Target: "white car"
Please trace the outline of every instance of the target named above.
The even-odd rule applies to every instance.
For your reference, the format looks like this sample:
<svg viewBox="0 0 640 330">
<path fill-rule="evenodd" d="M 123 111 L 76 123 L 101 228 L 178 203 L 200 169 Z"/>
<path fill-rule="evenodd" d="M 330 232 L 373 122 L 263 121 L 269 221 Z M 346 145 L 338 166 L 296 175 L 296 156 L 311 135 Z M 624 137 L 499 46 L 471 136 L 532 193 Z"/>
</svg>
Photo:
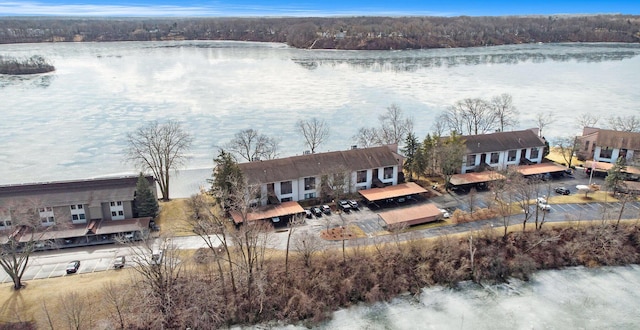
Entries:
<svg viewBox="0 0 640 330">
<path fill-rule="evenodd" d="M 442 217 L 446 219 L 450 218 L 451 215 L 450 214 L 447 210 L 443 209 L 439 209 L 442 214 Z"/>
<path fill-rule="evenodd" d="M 539 208 L 544 211 L 550 211 L 551 209 L 549 204 L 545 203 L 539 201 L 537 204 L 538 208 Z"/>
<path fill-rule="evenodd" d="M 546 198 L 544 197 L 538 197 L 536 200 L 537 204 L 548 204 Z"/>
</svg>

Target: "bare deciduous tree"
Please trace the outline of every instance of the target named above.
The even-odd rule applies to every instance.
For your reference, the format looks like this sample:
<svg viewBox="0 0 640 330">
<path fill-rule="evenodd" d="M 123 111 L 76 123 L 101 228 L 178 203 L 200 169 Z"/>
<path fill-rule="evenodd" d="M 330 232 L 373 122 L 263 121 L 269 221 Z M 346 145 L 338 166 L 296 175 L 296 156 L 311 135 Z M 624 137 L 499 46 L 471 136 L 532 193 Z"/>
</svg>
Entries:
<svg viewBox="0 0 640 330">
<path fill-rule="evenodd" d="M 579 150 L 579 143 L 578 139 L 574 136 L 568 136 L 566 137 L 562 137 L 557 139 L 555 145 L 557 149 L 565 161 L 565 164 L 567 164 L 567 167 L 571 168 L 574 154 Z"/>
<path fill-rule="evenodd" d="M 184 165 L 188 159 L 187 153 L 191 146 L 193 139 L 191 135 L 184 130 L 179 122 L 175 121 L 169 121 L 163 124 L 153 121 L 144 126 L 140 127 L 135 131 L 127 134 L 127 141 L 126 158 L 144 171 L 145 170 L 150 170 L 158 181 L 164 202 L 169 200 L 169 193 L 170 171 L 175 170 Z"/>
<path fill-rule="evenodd" d="M 457 102 L 440 115 L 439 120 L 444 122 L 451 132 L 455 132 L 459 134 L 468 135 L 476 135 L 491 132 L 497 128 L 497 117 L 496 113 L 488 102 L 479 98 L 467 98 Z"/>
<path fill-rule="evenodd" d="M 104 284 L 102 288 L 102 298 L 105 306 L 112 318 L 115 319 L 120 329 L 125 329 L 124 315 L 128 310 L 128 305 L 132 297 L 130 296 L 132 292 L 128 287 L 123 287 L 122 285 L 118 285 L 111 281 Z"/>
<path fill-rule="evenodd" d="M 491 106 L 494 113 L 498 121 L 498 129 L 504 132 L 505 128 L 517 126 L 518 122 L 517 117 L 519 113 L 516 108 L 513 104 L 513 100 L 510 94 L 503 93 L 502 95 L 496 96 L 491 99 Z"/>
<path fill-rule="evenodd" d="M 309 148 L 311 153 L 316 153 L 316 148 L 327 140 L 329 136 L 329 127 L 327 123 L 323 120 L 314 117 L 309 120 L 300 120 L 296 123 L 296 127 L 299 133 L 304 137 L 305 143 Z"/>
<path fill-rule="evenodd" d="M 538 129 L 539 129 L 539 136 L 542 137 L 544 136 L 543 133 L 544 128 L 553 122 L 553 112 L 548 111 L 550 112 L 543 112 L 537 113 L 535 117 Z"/>
<path fill-rule="evenodd" d="M 310 232 L 305 231 L 297 235 L 293 239 L 293 244 L 295 251 L 301 254 L 303 260 L 306 267 L 311 267 L 311 263 L 312 257 L 323 249 L 323 244 L 321 239 L 317 235 Z"/>
<path fill-rule="evenodd" d="M 58 314 L 63 316 L 68 328 L 77 330 L 93 328 L 93 301 L 82 297 L 76 292 L 72 292 L 61 296 L 57 310 Z"/>
<path fill-rule="evenodd" d="M 157 320 L 163 328 L 172 328 L 176 321 L 176 298 L 179 290 L 178 281 L 183 268 L 183 263 L 180 258 L 178 247 L 173 242 L 172 236 L 162 236 L 155 239 L 149 239 L 144 241 L 140 244 L 130 245 L 132 256 L 131 260 L 134 265 L 133 269 L 141 276 L 141 282 L 144 286 L 145 290 L 144 294 L 149 300 L 150 307 L 161 317 Z"/>
<path fill-rule="evenodd" d="M 607 119 L 610 129 L 618 131 L 636 132 L 640 131 L 640 117 L 632 115 L 627 116 L 611 116 Z"/>
<path fill-rule="evenodd" d="M 353 138 L 356 144 L 361 147 L 366 148 L 378 145 L 380 145 L 380 138 L 377 129 L 372 127 L 361 127 Z"/>
<path fill-rule="evenodd" d="M 0 220 L 8 219 L 11 224 L 11 228 L 0 231 L 0 265 L 13 281 L 13 288 L 16 290 L 23 288 L 22 278 L 29 262 L 30 257 L 36 248 L 36 244 L 44 244 L 41 240 L 47 231 L 57 228 L 62 228 L 69 223 L 58 220 L 54 225 L 46 227 L 42 226 L 42 222 L 38 210 L 41 206 L 39 202 L 33 201 L 10 201 L 0 206 Z"/>
<path fill-rule="evenodd" d="M 382 144 L 398 144 L 402 143 L 408 134 L 413 131 L 413 120 L 404 116 L 403 112 L 399 106 L 395 104 L 391 104 L 386 110 L 386 112 L 379 117 L 380 127 L 379 134 Z"/>
<path fill-rule="evenodd" d="M 227 144 L 226 148 L 240 157 L 248 161 L 254 161 L 262 159 L 274 159 L 278 153 L 278 140 L 267 136 L 254 129 L 245 129 L 235 134 L 233 139 Z"/>
<path fill-rule="evenodd" d="M 580 128 L 581 129 L 585 127 L 593 127 L 598 123 L 599 119 L 599 118 L 589 113 L 584 113 L 580 115 L 579 115 L 576 120 L 579 129 Z"/>
<path fill-rule="evenodd" d="M 320 196 L 323 201 L 337 200 L 349 193 L 351 191 L 353 183 L 351 175 L 351 170 L 343 166 L 334 166 L 323 170 L 321 174 L 320 191 Z"/>
<path fill-rule="evenodd" d="M 357 134 L 352 138 L 359 146 L 366 147 L 388 144 L 398 144 L 402 143 L 407 135 L 413 131 L 413 119 L 404 116 L 403 112 L 400 107 L 395 104 L 391 104 L 383 114 L 378 117 L 379 121 L 379 126 L 374 128 L 368 127 L 363 127 L 359 129 Z"/>
</svg>

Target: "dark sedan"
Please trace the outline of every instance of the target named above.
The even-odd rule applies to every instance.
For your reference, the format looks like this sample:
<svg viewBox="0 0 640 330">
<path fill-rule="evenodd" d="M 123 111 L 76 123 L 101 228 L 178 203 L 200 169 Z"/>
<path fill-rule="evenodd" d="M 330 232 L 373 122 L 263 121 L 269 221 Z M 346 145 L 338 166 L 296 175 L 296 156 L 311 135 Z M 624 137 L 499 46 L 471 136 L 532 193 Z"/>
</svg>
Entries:
<svg viewBox="0 0 640 330">
<path fill-rule="evenodd" d="M 556 187 L 555 190 L 556 193 L 559 194 L 564 195 L 568 195 L 570 194 L 570 190 L 565 187 Z"/>
<path fill-rule="evenodd" d="M 76 273 L 78 270 L 80 266 L 80 261 L 76 260 L 69 263 L 66 268 L 66 272 L 67 274 Z"/>
<path fill-rule="evenodd" d="M 313 207 L 311 210 L 312 213 L 317 217 L 322 217 L 323 212 L 322 211 L 319 207 Z"/>
</svg>

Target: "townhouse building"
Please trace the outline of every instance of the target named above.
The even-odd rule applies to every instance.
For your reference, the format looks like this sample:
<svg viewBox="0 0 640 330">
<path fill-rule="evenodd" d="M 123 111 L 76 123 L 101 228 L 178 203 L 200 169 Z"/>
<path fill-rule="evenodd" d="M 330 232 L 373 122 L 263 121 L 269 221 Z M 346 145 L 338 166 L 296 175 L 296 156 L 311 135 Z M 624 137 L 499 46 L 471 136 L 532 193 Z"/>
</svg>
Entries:
<svg viewBox="0 0 640 330">
<path fill-rule="evenodd" d="M 615 163 L 619 157 L 625 157 L 626 163 L 630 165 L 640 165 L 640 133 L 636 132 L 631 132 L 610 130 L 591 127 L 584 127 L 581 136 L 577 137 L 578 141 L 578 156 L 587 160 L 592 160 L 596 162 Z"/>
<path fill-rule="evenodd" d="M 498 170 L 503 170 L 511 166 L 538 164 L 542 162 L 545 145 L 545 141 L 539 137 L 537 128 L 516 131 L 500 132 L 485 134 L 464 136 L 466 150 L 462 162 L 460 173 L 464 173 L 481 172 L 489 167 Z"/>
<path fill-rule="evenodd" d="M 57 239 L 83 237 L 88 241 L 88 236 L 107 235 L 136 231 L 141 233 L 148 228 L 150 218 L 141 220 L 136 218 L 134 204 L 137 176 L 125 176 L 127 177 L 108 178 L 9 185 L 0 186 L 0 231 L 10 231 L 15 236 L 20 234 L 23 226 L 19 225 L 26 219 L 20 219 L 27 216 L 40 218 L 41 231 L 48 231 L 42 238 L 49 239 Z M 147 176 L 153 194 L 157 197 L 155 181 L 152 176 Z M 112 239 L 109 235 L 105 240 Z"/>
<path fill-rule="evenodd" d="M 403 157 L 397 153 L 397 145 L 387 145 L 369 148 L 353 148 L 349 150 L 309 154 L 277 159 L 251 162 L 238 164 L 249 184 L 260 185 L 258 200 L 258 205 L 276 204 L 289 201 L 300 201 L 322 197 L 325 191 L 338 190 L 345 193 L 353 193 L 360 190 L 397 184 L 402 167 Z"/>
</svg>

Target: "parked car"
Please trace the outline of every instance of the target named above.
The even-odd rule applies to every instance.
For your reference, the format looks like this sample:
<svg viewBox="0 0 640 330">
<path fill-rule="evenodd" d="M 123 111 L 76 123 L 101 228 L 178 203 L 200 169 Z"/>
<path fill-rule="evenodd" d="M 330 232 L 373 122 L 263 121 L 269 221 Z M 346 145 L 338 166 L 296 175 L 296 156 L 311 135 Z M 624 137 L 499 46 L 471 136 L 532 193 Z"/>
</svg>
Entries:
<svg viewBox="0 0 640 330">
<path fill-rule="evenodd" d="M 312 213 L 317 217 L 321 217 L 323 212 L 322 211 L 319 207 L 313 207 L 311 210 Z"/>
<path fill-rule="evenodd" d="M 539 204 L 547 204 L 547 199 L 544 197 L 539 197 L 536 199 L 536 203 Z"/>
<path fill-rule="evenodd" d="M 347 201 L 351 208 L 354 209 L 358 209 L 359 207 L 358 202 L 355 200 L 349 200 Z"/>
<path fill-rule="evenodd" d="M 447 210 L 443 209 L 439 209 L 442 214 L 442 217 L 446 219 L 450 218 L 451 215 L 450 214 Z"/>
<path fill-rule="evenodd" d="M 565 187 L 557 187 L 554 189 L 556 193 L 563 195 L 568 195 L 570 194 L 570 190 Z"/>
<path fill-rule="evenodd" d="M 543 211 L 549 211 L 551 210 L 550 205 L 545 203 L 539 202 L 538 202 L 537 206 Z"/>
<path fill-rule="evenodd" d="M 115 269 L 121 269 L 125 266 L 126 260 L 125 261 L 125 256 L 119 256 L 115 258 L 114 263 L 113 265 Z"/>
<path fill-rule="evenodd" d="M 327 205 L 322 205 L 321 209 L 324 214 L 329 215 L 331 214 L 331 208 Z"/>
<path fill-rule="evenodd" d="M 78 270 L 80 266 L 80 261 L 78 260 L 76 260 L 69 263 L 66 268 L 66 272 L 67 274 L 76 273 Z"/>
<path fill-rule="evenodd" d="M 338 203 L 338 205 L 343 211 L 347 213 L 350 212 L 351 208 L 351 205 L 347 202 L 349 201 L 344 200 L 340 200 Z"/>
<path fill-rule="evenodd" d="M 305 217 L 309 219 L 311 219 L 313 216 L 312 212 L 310 210 L 306 209 L 304 210 L 305 212 Z"/>
</svg>

